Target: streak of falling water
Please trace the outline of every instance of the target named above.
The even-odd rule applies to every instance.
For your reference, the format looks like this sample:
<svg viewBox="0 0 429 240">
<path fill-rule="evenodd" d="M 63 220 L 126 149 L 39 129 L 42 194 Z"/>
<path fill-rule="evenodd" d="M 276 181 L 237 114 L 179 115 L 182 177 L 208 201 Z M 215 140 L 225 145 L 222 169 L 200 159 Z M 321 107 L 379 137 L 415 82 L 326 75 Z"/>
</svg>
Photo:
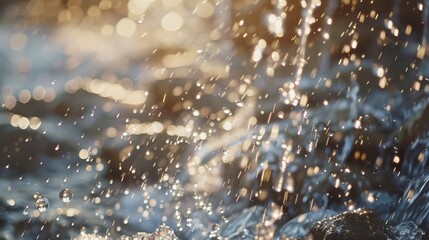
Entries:
<svg viewBox="0 0 429 240">
<path fill-rule="evenodd" d="M 307 39 L 311 31 L 310 25 L 315 21 L 313 15 L 315 8 L 321 5 L 320 0 L 310 0 L 308 1 L 301 1 L 302 8 L 301 16 L 302 20 L 300 28 L 298 33 L 300 36 L 300 40 L 298 48 L 298 52 L 296 58 L 296 62 L 297 66 L 295 74 L 295 81 L 285 83 L 283 87 L 282 100 L 287 104 L 298 105 L 300 98 L 297 92 L 297 88 L 301 80 L 303 72 L 304 67 L 306 63 L 305 58 L 307 43 Z M 284 143 L 282 146 L 284 153 L 281 160 L 279 165 L 280 173 L 277 183 L 274 188 L 275 191 L 281 191 L 284 187 L 286 168 L 291 156 L 290 152 L 291 152 L 290 148 L 291 144 Z M 296 127 L 299 129 L 298 134 L 302 126 Z"/>
<path fill-rule="evenodd" d="M 330 35 L 332 27 L 332 18 L 334 13 L 338 6 L 338 1 L 336 0 L 329 0 L 325 10 L 325 15 L 322 28 L 322 35 L 324 39 L 325 43 L 323 46 L 323 49 L 321 49 L 322 54 L 321 55 L 319 65 L 319 69 L 318 71 L 321 76 L 327 76 L 324 74 L 328 73 L 329 69 L 331 55 L 329 51 L 330 47 L 329 43 Z"/>
<path fill-rule="evenodd" d="M 295 106 L 299 103 L 300 98 L 297 91 L 297 88 L 302 78 L 304 67 L 306 63 L 305 55 L 306 55 L 307 40 L 309 35 L 311 31 L 311 25 L 315 20 L 313 16 L 314 11 L 317 7 L 321 5 L 321 0 L 312 0 L 304 1 L 304 0 L 300 2 L 302 6 L 301 19 L 302 19 L 300 28 L 298 31 L 298 35 L 300 36 L 300 40 L 295 61 L 296 67 L 295 76 L 295 81 L 285 83 L 283 87 L 282 100 L 287 104 L 291 104 Z"/>
<path fill-rule="evenodd" d="M 288 162 L 289 162 L 291 157 L 292 143 L 283 143 L 282 146 L 283 152 L 284 152 L 279 166 L 280 172 L 280 176 L 277 182 L 274 187 L 274 190 L 278 192 L 282 191 L 285 187 L 285 175 L 287 167 Z"/>
<path fill-rule="evenodd" d="M 275 7 L 272 13 L 268 14 L 266 18 L 268 30 L 272 33 L 278 37 L 283 37 L 285 29 L 284 23 L 286 18 L 286 8 L 287 4 L 286 0 L 276 0 L 275 3 Z"/>
<path fill-rule="evenodd" d="M 425 0 L 424 2 L 423 17 L 423 24 L 424 22 L 423 30 L 422 41 L 422 45 L 424 48 L 426 53 L 424 54 L 428 54 L 429 48 L 428 44 L 429 36 L 429 0 Z"/>
<path fill-rule="evenodd" d="M 348 156 L 352 150 L 355 139 L 355 135 L 349 131 L 354 129 L 358 120 L 358 101 L 359 86 L 356 81 L 352 80 L 351 84 L 348 97 L 350 100 L 350 104 L 349 115 L 348 119 L 344 125 L 343 129 L 350 133 L 344 138 L 344 145 L 338 157 L 339 163 L 344 164 Z"/>
<path fill-rule="evenodd" d="M 401 168 L 401 174 L 402 174 L 410 178 L 415 178 L 423 174 L 427 170 L 429 162 L 428 161 L 429 150 L 428 146 L 429 146 L 427 138 L 416 138 L 411 144 L 406 151 L 404 158 L 404 162 Z"/>
<path fill-rule="evenodd" d="M 402 0 L 395 0 L 393 5 L 392 12 L 392 21 L 395 26 L 397 26 L 399 25 L 399 21 L 400 9 Z"/>
<path fill-rule="evenodd" d="M 413 179 L 408 185 L 397 207 L 395 212 L 391 215 L 390 220 L 398 223 L 405 221 L 411 221 L 420 226 L 429 214 L 429 172 L 420 177 Z"/>
</svg>

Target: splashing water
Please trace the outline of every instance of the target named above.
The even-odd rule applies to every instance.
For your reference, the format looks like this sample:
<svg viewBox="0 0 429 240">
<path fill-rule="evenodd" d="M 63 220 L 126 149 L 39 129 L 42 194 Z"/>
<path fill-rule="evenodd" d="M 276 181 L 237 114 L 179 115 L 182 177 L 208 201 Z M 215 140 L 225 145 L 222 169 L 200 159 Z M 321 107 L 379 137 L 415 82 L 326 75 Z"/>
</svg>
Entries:
<svg viewBox="0 0 429 240">
<path fill-rule="evenodd" d="M 298 30 L 298 34 L 300 37 L 296 58 L 293 60 L 296 65 L 296 69 L 294 77 L 294 81 L 285 83 L 282 90 L 282 101 L 287 104 L 291 104 L 295 106 L 299 103 L 300 99 L 301 99 L 297 90 L 302 78 L 303 73 L 306 62 L 306 57 L 307 41 L 308 37 L 311 32 L 311 24 L 315 22 L 315 19 L 313 15 L 314 11 L 317 7 L 321 5 L 321 0 L 311 0 L 307 1 L 301 1 L 302 11 L 301 13 L 302 21 L 300 29 Z M 303 103 L 301 105 L 305 107 L 306 103 Z"/>
<path fill-rule="evenodd" d="M 64 189 L 60 191 L 59 196 L 59 197 L 63 202 L 68 203 L 70 202 L 73 196 L 72 192 L 68 189 Z"/>
<path fill-rule="evenodd" d="M 36 209 L 40 212 L 46 212 L 49 207 L 49 200 L 44 196 L 38 193 L 37 192 L 34 196 L 34 205 Z"/>
<path fill-rule="evenodd" d="M 228 238 L 269 239 L 285 237 L 304 238 L 314 223 L 329 216 L 359 208 L 372 208 L 392 226 L 386 226 L 397 239 L 413 236 L 418 239 L 429 229 L 427 200 L 428 166 L 426 106 L 428 91 L 427 54 L 429 3 L 394 1 L 391 9 L 380 2 L 327 0 L 271 1 L 189 1 L 175 0 L 169 1 L 104 0 L 94 3 L 79 1 L 48 3 L 41 1 L 2 3 L 0 10 L 0 57 L 5 59 L 0 78 L 1 93 L 0 184 L 0 238 L 47 239 L 219 239 Z M 31 193 L 42 188 L 44 196 L 38 193 L 31 199 Z"/>
<path fill-rule="evenodd" d="M 429 197 L 428 193 L 429 185 L 429 174 L 427 173 L 421 176 L 420 176 L 415 179 L 411 180 L 406 189 L 400 201 L 396 210 L 392 215 L 390 219 L 392 221 L 398 222 L 411 221 L 417 224 L 417 225 L 421 225 L 427 217 L 429 213 Z"/>
<path fill-rule="evenodd" d="M 311 25 L 315 20 L 313 16 L 314 10 L 322 3 L 318 0 L 312 0 L 308 1 L 301 1 L 302 10 L 301 14 L 302 20 L 300 29 L 298 30 L 298 34 L 300 38 L 296 59 L 294 61 L 297 67 L 295 73 L 293 82 L 288 82 L 284 84 L 282 91 L 282 101 L 287 104 L 297 105 L 301 99 L 297 90 L 301 80 L 306 60 L 307 39 L 311 31 Z M 290 145 L 292 143 L 283 143 L 282 146 L 284 154 L 281 158 L 279 166 L 280 171 L 279 176 L 274 187 L 274 190 L 279 192 L 284 189 L 289 189 L 287 190 L 292 191 L 290 184 L 285 183 L 286 168 L 289 163 L 293 158 L 293 154 L 291 152 L 292 149 Z M 304 102 L 301 102 L 300 105 L 304 106 L 308 103 Z M 299 125 L 298 128 L 302 128 Z M 300 134 L 298 130 L 298 135 Z"/>
</svg>

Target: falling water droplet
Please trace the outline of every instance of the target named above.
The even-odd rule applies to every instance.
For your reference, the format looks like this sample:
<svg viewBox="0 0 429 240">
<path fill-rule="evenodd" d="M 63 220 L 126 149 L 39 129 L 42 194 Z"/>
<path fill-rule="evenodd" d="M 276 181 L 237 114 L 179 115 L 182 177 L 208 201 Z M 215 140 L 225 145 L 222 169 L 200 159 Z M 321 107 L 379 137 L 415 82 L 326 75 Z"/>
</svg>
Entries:
<svg viewBox="0 0 429 240">
<path fill-rule="evenodd" d="M 185 221 L 187 222 L 187 226 L 190 227 L 192 226 L 193 222 L 194 221 L 190 218 L 189 218 Z"/>
<path fill-rule="evenodd" d="M 223 208 L 221 208 L 221 207 L 217 209 L 217 212 L 220 214 L 224 214 L 224 212 L 225 212 Z"/>
<path fill-rule="evenodd" d="M 28 215 L 28 206 L 24 209 L 23 214 L 24 215 Z"/>
<path fill-rule="evenodd" d="M 64 202 L 66 203 L 70 202 L 73 196 L 72 192 L 68 189 L 65 189 L 61 190 L 59 194 L 59 198 Z"/>
<path fill-rule="evenodd" d="M 247 229 L 243 229 L 239 232 L 241 233 L 241 238 L 246 238 L 249 234 L 249 230 Z"/>
<path fill-rule="evenodd" d="M 213 224 L 211 228 L 211 233 L 210 231 L 209 237 L 212 239 L 218 239 L 219 233 L 219 228 L 220 230 L 219 224 Z"/>
<path fill-rule="evenodd" d="M 219 231 L 219 228 L 220 230 L 219 224 L 213 224 L 211 228 L 213 231 Z"/>
<path fill-rule="evenodd" d="M 45 197 L 39 193 L 36 193 L 34 196 L 34 205 L 36 209 L 40 212 L 45 212 L 49 207 L 49 200 Z"/>
</svg>

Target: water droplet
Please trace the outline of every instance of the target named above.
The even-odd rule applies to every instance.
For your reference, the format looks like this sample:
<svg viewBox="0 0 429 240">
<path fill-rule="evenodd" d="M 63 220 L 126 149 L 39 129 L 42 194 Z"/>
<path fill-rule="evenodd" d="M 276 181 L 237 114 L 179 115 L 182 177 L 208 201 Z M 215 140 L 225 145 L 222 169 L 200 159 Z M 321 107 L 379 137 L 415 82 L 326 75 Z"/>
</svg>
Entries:
<svg viewBox="0 0 429 240">
<path fill-rule="evenodd" d="M 249 234 L 249 230 L 245 228 L 246 229 L 243 229 L 240 231 L 241 235 L 242 238 L 246 238 Z"/>
<path fill-rule="evenodd" d="M 23 214 L 24 215 L 28 215 L 28 206 L 24 209 Z"/>
<path fill-rule="evenodd" d="M 72 192 L 68 189 L 65 189 L 61 190 L 59 194 L 59 198 L 64 202 L 66 203 L 70 202 L 73 196 Z"/>
<path fill-rule="evenodd" d="M 219 224 L 213 224 L 212 226 L 212 230 L 218 231 L 220 229 Z"/>
<path fill-rule="evenodd" d="M 34 205 L 36 209 L 40 212 L 45 212 L 49 207 L 49 200 L 45 197 L 39 193 L 36 193 L 34 196 L 35 200 L 34 201 Z"/>
<path fill-rule="evenodd" d="M 190 218 L 189 218 L 185 221 L 187 222 L 187 226 L 190 227 L 192 226 L 193 222 L 194 221 Z"/>
<path fill-rule="evenodd" d="M 220 214 L 224 214 L 224 212 L 225 212 L 223 208 L 221 208 L 221 207 L 217 209 L 217 212 Z"/>
<path fill-rule="evenodd" d="M 218 235 L 219 230 L 220 228 L 219 224 L 213 224 L 211 228 L 211 231 L 210 235 L 216 235 L 214 236 Z"/>
</svg>

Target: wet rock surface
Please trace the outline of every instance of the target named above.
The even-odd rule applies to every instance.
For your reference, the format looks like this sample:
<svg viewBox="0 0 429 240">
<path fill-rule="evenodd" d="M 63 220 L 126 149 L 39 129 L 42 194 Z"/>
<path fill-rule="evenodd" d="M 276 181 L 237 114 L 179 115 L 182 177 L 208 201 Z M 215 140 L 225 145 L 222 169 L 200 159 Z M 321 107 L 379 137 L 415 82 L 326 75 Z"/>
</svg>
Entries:
<svg viewBox="0 0 429 240">
<path fill-rule="evenodd" d="M 276 234 L 275 239 L 302 239 L 306 237 L 312 228 L 314 224 L 317 224 L 317 222 L 327 218 L 333 217 L 333 216 L 337 215 L 337 212 L 330 210 L 324 210 L 322 209 L 315 212 L 311 212 L 302 214 L 290 220 L 279 229 Z"/>
<path fill-rule="evenodd" d="M 309 232 L 308 237 L 315 240 L 330 239 L 335 240 L 348 239 L 352 240 L 356 239 L 374 239 L 372 240 L 381 239 L 391 240 L 410 239 L 422 239 L 423 233 L 415 223 L 411 222 L 403 222 L 396 226 L 389 225 L 384 221 L 373 211 L 366 209 L 356 209 L 358 210 L 349 211 L 330 217 L 326 218 L 315 223 Z"/>
<path fill-rule="evenodd" d="M 369 210 L 361 209 L 342 213 L 341 214 L 322 220 L 314 224 L 310 231 L 310 235 L 316 239 L 330 239 L 335 240 L 348 239 L 352 240 L 363 239 L 369 239 L 373 240 L 378 239 L 389 239 L 387 226 L 384 223 L 377 215 L 377 214 Z"/>
</svg>

